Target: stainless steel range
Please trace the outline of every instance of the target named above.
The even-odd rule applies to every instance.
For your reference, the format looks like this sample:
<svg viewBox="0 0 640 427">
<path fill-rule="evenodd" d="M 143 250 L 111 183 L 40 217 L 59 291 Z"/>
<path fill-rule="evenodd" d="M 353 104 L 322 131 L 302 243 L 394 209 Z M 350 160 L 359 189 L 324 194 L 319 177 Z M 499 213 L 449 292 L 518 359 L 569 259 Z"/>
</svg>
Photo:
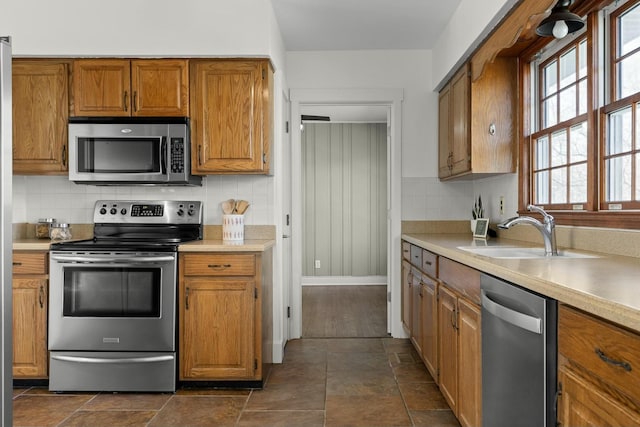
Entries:
<svg viewBox="0 0 640 427">
<path fill-rule="evenodd" d="M 50 369 L 49 390 L 54 391 L 175 391 L 176 377 L 176 338 L 177 245 L 182 242 L 202 239 L 202 207 L 199 201 L 97 201 L 94 210 L 94 239 L 56 243 L 51 246 L 50 259 L 50 292 L 48 345 L 50 352 Z"/>
</svg>

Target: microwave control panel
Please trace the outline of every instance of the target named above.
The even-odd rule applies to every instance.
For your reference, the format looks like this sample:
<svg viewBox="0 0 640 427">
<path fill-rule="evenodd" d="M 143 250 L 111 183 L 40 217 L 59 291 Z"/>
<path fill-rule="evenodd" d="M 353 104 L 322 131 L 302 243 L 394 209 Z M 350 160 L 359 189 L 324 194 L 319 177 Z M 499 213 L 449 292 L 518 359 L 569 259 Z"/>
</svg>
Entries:
<svg viewBox="0 0 640 427">
<path fill-rule="evenodd" d="M 172 137 L 170 147 L 171 145 L 171 173 L 184 173 L 185 168 L 184 153 L 185 150 L 184 139 L 179 137 Z"/>
</svg>

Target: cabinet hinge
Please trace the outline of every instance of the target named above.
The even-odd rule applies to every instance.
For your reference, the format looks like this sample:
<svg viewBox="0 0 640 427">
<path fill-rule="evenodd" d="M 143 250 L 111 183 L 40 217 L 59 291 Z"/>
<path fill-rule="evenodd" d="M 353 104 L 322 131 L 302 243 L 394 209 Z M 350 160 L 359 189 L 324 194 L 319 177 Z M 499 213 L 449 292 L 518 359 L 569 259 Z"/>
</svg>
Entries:
<svg viewBox="0 0 640 427">
<path fill-rule="evenodd" d="M 262 159 L 264 164 L 268 163 L 267 162 L 267 157 L 266 153 L 263 153 L 263 159 Z"/>
<path fill-rule="evenodd" d="M 287 318 L 290 318 L 291 316 L 291 308 L 289 305 L 287 308 Z"/>
<path fill-rule="evenodd" d="M 257 299 L 258 299 L 258 289 L 256 288 L 254 288 L 254 298 Z"/>
<path fill-rule="evenodd" d="M 286 121 L 285 124 L 285 132 L 288 133 L 289 133 L 289 121 Z"/>
<path fill-rule="evenodd" d="M 262 72 L 262 79 L 264 80 L 266 77 L 266 71 L 263 67 Z"/>
</svg>

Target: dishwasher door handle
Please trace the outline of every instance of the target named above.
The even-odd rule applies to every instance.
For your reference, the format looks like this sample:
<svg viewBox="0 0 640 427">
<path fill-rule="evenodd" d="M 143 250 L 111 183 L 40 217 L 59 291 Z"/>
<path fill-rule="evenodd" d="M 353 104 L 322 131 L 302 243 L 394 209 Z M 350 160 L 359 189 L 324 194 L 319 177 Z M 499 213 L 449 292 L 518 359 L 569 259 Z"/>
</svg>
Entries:
<svg viewBox="0 0 640 427">
<path fill-rule="evenodd" d="M 520 328 L 524 329 L 537 334 L 542 334 L 542 319 L 522 313 L 520 312 L 504 306 L 494 301 L 482 290 L 482 305 L 488 312 L 501 319 Z"/>
</svg>

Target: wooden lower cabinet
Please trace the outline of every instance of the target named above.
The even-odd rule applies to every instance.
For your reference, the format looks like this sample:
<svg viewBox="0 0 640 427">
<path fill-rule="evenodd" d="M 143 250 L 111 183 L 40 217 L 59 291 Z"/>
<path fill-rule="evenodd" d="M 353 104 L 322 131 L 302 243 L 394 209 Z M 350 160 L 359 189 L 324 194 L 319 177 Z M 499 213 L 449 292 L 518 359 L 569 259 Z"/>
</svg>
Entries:
<svg viewBox="0 0 640 427">
<path fill-rule="evenodd" d="M 458 389 L 458 418 L 462 426 L 480 426 L 482 422 L 482 386 L 481 345 L 481 314 L 480 307 L 463 298 L 458 298 L 458 376 L 459 380 Z"/>
<path fill-rule="evenodd" d="M 422 358 L 429 372 L 436 381 L 438 380 L 438 332 L 437 328 L 438 322 L 438 304 L 437 300 L 438 282 L 425 275 L 422 274 L 421 289 L 422 336 Z"/>
<path fill-rule="evenodd" d="M 410 338 L 418 354 L 422 355 L 423 335 L 423 317 L 422 302 L 423 296 L 421 274 L 417 270 L 413 270 L 412 273 L 411 296 L 411 327 Z"/>
<path fill-rule="evenodd" d="M 481 395 L 481 309 L 475 304 L 460 296 L 445 286 L 439 286 L 438 320 L 439 336 L 439 364 L 440 370 L 439 383 L 441 392 L 462 426 L 480 426 L 482 422 L 481 413 L 482 402 Z"/>
<path fill-rule="evenodd" d="M 47 313 L 48 299 L 47 252 L 15 252 L 13 258 L 12 296 L 13 300 L 13 378 L 18 379 L 46 379 L 48 375 L 47 326 Z"/>
<path fill-rule="evenodd" d="M 454 413 L 457 414 L 458 394 L 458 351 L 456 321 L 457 323 L 457 298 L 454 292 L 444 286 L 440 286 L 439 291 L 438 314 L 439 348 L 438 354 L 439 364 L 439 383 L 440 389 L 445 399 Z"/>
<path fill-rule="evenodd" d="M 564 305 L 559 305 L 558 339 L 559 353 L 558 386 L 559 393 L 557 418 L 560 426 L 583 427 L 634 426 L 640 426 L 640 374 L 636 368 L 640 363 L 640 335 Z"/>
<path fill-rule="evenodd" d="M 215 381 L 232 380 L 262 380 L 262 363 L 271 361 L 268 355 L 263 357 L 263 346 L 268 354 L 272 349 L 263 345 L 263 338 L 269 338 L 263 331 L 263 324 L 269 327 L 271 319 L 263 319 L 264 310 L 263 301 L 265 294 L 270 295 L 270 280 L 265 278 L 263 263 L 264 254 L 258 253 L 227 254 L 213 253 L 189 253 L 180 255 L 179 294 L 179 351 L 180 368 L 179 379 L 188 381 L 201 380 Z"/>
</svg>

